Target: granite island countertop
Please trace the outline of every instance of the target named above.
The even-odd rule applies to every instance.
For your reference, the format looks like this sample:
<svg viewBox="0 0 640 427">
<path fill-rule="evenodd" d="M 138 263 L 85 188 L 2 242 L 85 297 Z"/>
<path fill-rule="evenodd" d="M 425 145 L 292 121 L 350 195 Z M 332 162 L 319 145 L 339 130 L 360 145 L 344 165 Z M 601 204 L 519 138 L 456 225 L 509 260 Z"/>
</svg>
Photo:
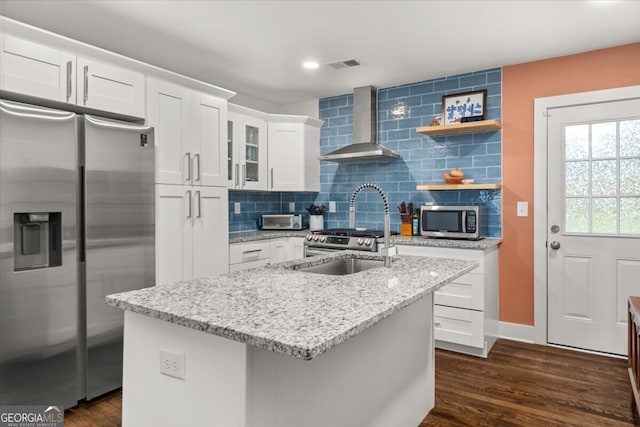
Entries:
<svg viewBox="0 0 640 427">
<path fill-rule="evenodd" d="M 308 360 L 312 359 L 439 288 L 445 284 L 475 268 L 478 264 L 473 261 L 400 255 L 394 257 L 391 268 L 380 267 L 345 276 L 335 276 L 297 271 L 292 268 L 298 265 L 309 265 L 329 259 L 358 256 L 370 259 L 384 259 L 378 255 L 365 255 L 360 252 L 343 251 L 326 255 L 286 262 L 222 275 L 163 285 L 106 296 L 107 303 L 120 308 L 269 350 Z"/>
</svg>

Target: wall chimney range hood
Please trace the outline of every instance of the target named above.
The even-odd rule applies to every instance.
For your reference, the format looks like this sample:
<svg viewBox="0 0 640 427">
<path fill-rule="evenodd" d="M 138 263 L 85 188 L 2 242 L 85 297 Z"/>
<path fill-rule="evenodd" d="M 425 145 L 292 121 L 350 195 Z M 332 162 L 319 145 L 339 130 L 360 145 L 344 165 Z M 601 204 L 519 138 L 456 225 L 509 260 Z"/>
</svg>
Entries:
<svg viewBox="0 0 640 427">
<path fill-rule="evenodd" d="M 341 162 L 384 161 L 399 159 L 399 155 L 377 143 L 377 89 L 372 86 L 365 86 L 354 89 L 353 98 L 353 142 L 349 145 L 340 148 L 332 152 L 319 156 L 319 160 Z"/>
</svg>

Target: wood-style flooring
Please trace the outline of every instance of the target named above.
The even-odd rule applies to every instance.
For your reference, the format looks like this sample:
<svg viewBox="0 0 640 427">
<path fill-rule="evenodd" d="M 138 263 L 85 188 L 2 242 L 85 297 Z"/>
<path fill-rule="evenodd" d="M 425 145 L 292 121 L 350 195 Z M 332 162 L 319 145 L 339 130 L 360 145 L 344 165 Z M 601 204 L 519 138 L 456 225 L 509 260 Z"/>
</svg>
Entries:
<svg viewBox="0 0 640 427">
<path fill-rule="evenodd" d="M 436 403 L 434 408 L 418 427 L 443 426 L 545 426 L 627 426 L 640 425 L 633 409 L 626 360 L 543 346 L 499 339 L 488 358 L 483 359 L 442 350 L 436 350 Z M 65 427 L 120 426 L 122 398 L 119 390 L 92 402 L 86 402 L 65 412 Z"/>
</svg>

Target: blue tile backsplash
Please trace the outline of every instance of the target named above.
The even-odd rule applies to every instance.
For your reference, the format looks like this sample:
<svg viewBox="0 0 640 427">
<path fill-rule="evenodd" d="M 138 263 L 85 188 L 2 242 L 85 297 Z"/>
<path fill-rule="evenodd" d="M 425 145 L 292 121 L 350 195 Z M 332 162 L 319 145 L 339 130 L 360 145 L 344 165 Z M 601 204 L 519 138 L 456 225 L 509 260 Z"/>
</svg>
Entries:
<svg viewBox="0 0 640 427">
<path fill-rule="evenodd" d="M 501 191 L 481 190 L 449 191 L 416 191 L 416 185 L 443 183 L 442 173 L 456 167 L 463 168 L 466 178 L 474 178 L 476 183 L 501 183 L 501 131 L 430 137 L 416 133 L 416 127 L 427 126 L 434 116 L 441 113 L 442 95 L 487 89 L 486 119 L 501 119 L 501 68 L 492 69 L 378 90 L 378 142 L 401 155 L 401 159 L 384 162 L 339 163 L 321 162 L 321 191 L 317 193 L 280 193 L 229 191 L 229 205 L 230 231 L 255 230 L 259 214 L 288 212 L 288 202 L 296 202 L 296 213 L 304 213 L 306 207 L 313 203 L 328 206 L 329 201 L 337 201 L 337 213 L 325 213 L 325 228 L 347 227 L 349 198 L 356 186 L 366 182 L 378 184 L 389 198 L 392 230 L 399 230 L 400 219 L 396 207 L 401 201 L 412 202 L 416 207 L 425 202 L 441 204 L 484 205 L 488 220 L 487 236 L 501 237 Z M 352 142 L 352 94 L 320 99 L 319 109 L 320 119 L 326 121 L 321 130 L 320 151 L 325 154 Z M 360 193 L 356 201 L 356 226 L 377 229 L 383 229 L 383 204 L 377 192 L 367 189 Z M 241 202 L 242 211 L 240 215 L 233 214 L 234 202 Z"/>
</svg>

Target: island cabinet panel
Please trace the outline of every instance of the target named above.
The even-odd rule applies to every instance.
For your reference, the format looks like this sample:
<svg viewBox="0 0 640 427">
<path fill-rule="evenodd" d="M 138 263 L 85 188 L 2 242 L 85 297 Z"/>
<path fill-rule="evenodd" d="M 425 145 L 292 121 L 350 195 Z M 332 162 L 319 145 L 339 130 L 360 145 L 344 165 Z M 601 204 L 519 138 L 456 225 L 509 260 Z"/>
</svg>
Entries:
<svg viewBox="0 0 640 427">
<path fill-rule="evenodd" d="M 148 426 L 164 427 L 205 425 L 231 427 L 389 427 L 416 427 L 435 405 L 434 384 L 435 379 L 432 318 L 433 298 L 431 293 L 312 360 L 305 360 L 242 343 L 129 311 L 125 313 L 123 402 L 123 427 Z M 158 359 L 160 350 L 168 350 L 184 356 L 185 374 L 183 379 L 160 374 Z"/>
<path fill-rule="evenodd" d="M 430 257 L 475 260 L 480 264 L 477 268 L 437 290 L 434 296 L 434 318 L 436 347 L 483 357 L 487 357 L 498 336 L 498 245 L 483 250 L 425 246 L 398 245 L 398 254 Z"/>
</svg>

